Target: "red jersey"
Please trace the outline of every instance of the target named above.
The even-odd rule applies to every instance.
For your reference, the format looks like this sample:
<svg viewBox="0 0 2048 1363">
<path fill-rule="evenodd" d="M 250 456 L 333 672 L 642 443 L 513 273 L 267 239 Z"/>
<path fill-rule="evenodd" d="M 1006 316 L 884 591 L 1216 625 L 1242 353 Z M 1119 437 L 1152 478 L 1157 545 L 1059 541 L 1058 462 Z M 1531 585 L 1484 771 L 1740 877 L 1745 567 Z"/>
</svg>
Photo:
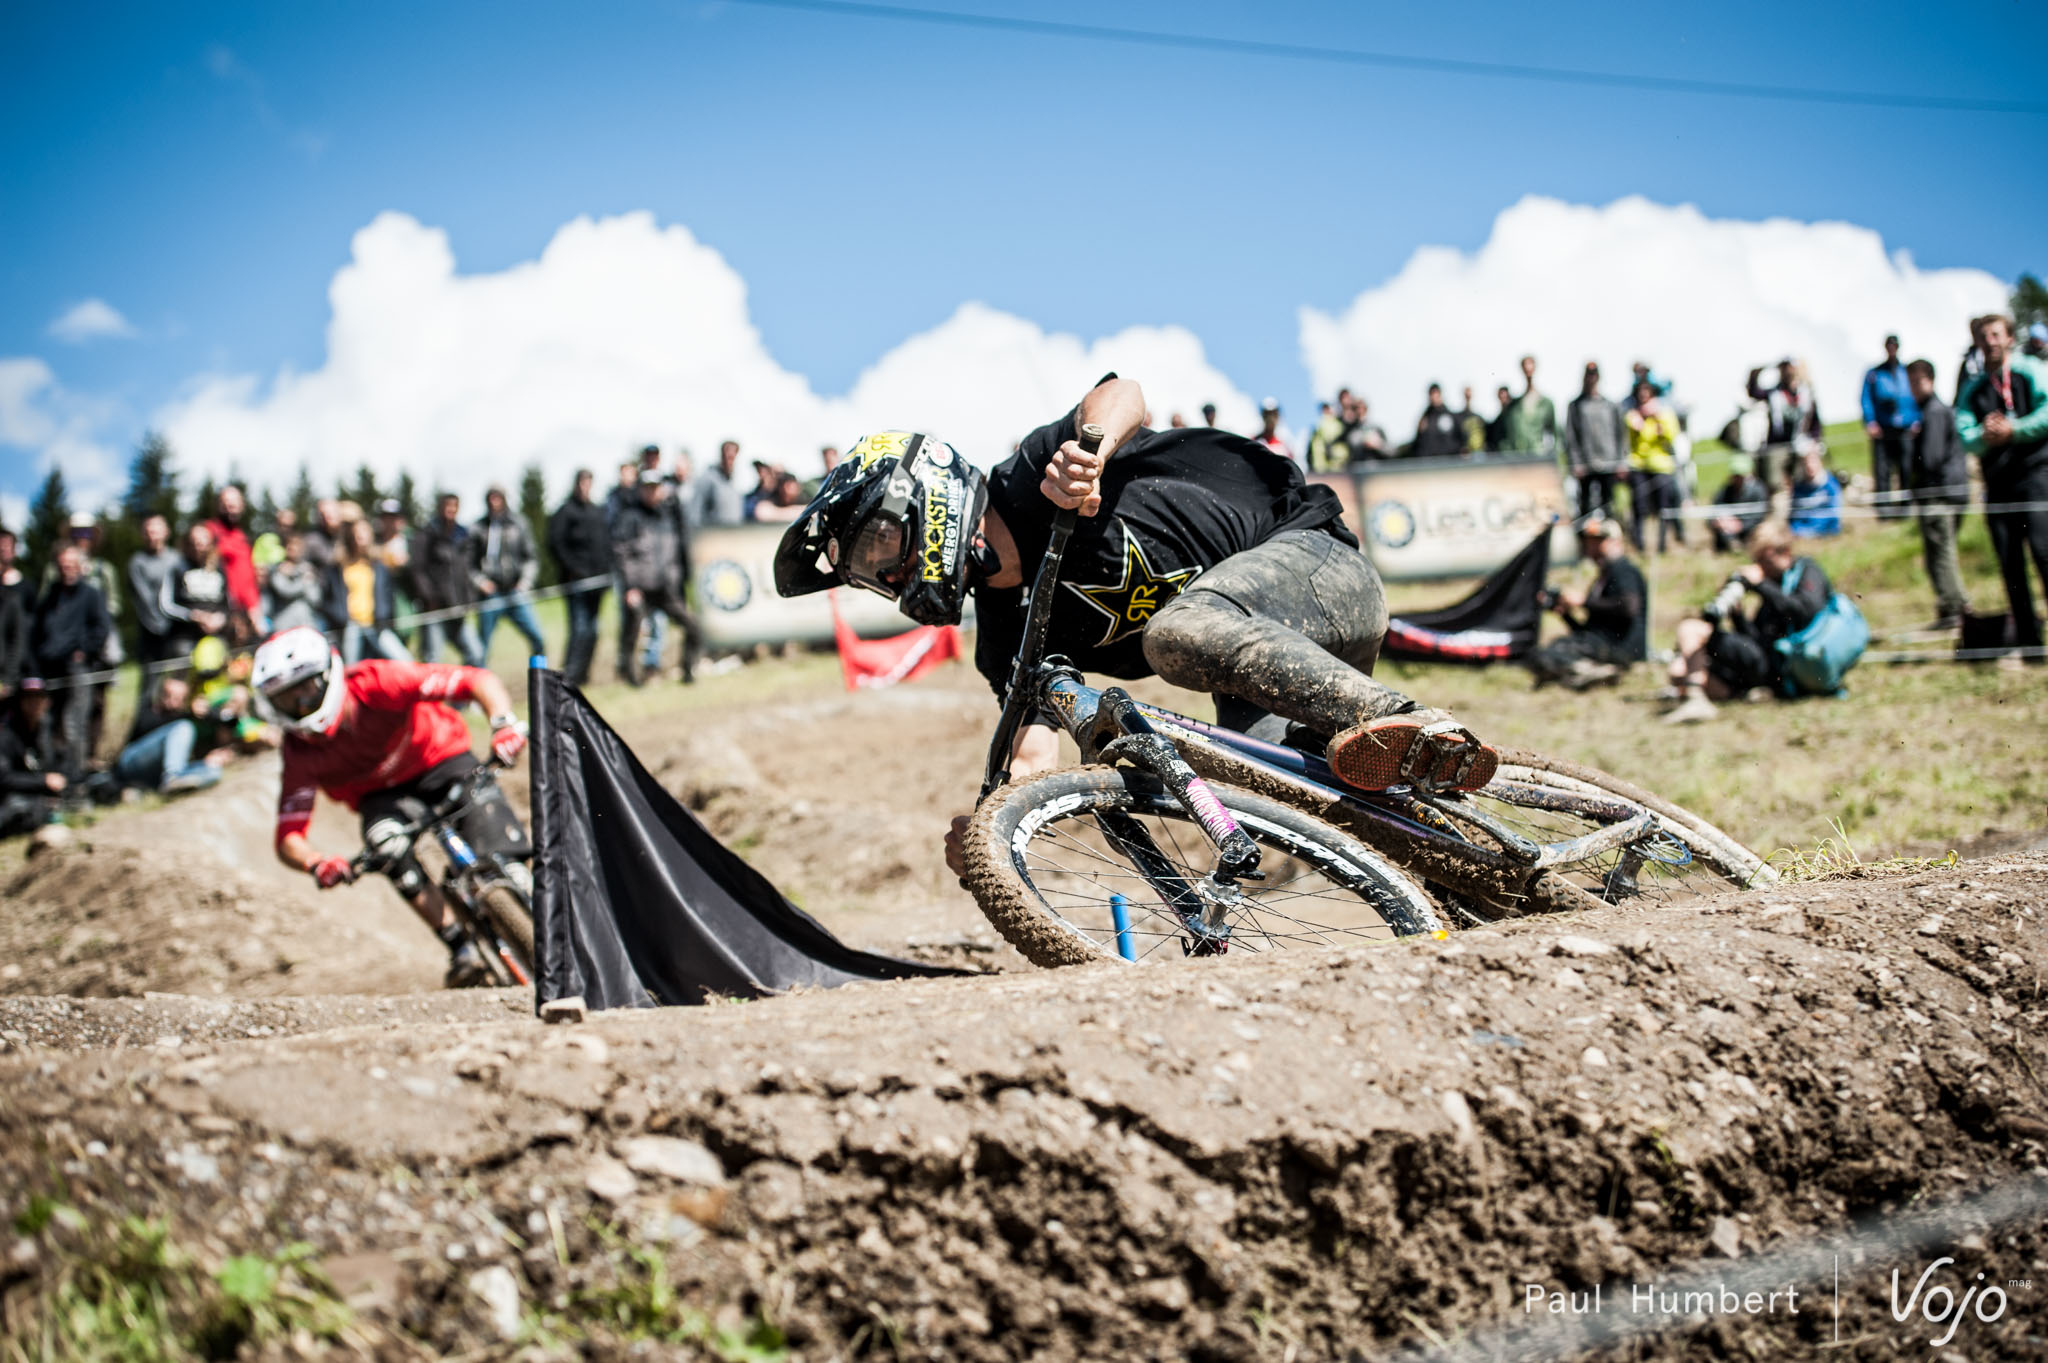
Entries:
<svg viewBox="0 0 2048 1363">
<path fill-rule="evenodd" d="M 340 721 L 331 738 L 288 733 L 282 746 L 283 768 L 275 839 L 302 832 L 310 825 L 317 790 L 354 809 L 365 796 L 409 782 L 445 760 L 470 751 L 470 732 L 460 715 L 446 702 L 471 699 L 481 671 L 470 667 L 367 660 L 346 669 L 343 682 L 347 692 Z"/>
</svg>

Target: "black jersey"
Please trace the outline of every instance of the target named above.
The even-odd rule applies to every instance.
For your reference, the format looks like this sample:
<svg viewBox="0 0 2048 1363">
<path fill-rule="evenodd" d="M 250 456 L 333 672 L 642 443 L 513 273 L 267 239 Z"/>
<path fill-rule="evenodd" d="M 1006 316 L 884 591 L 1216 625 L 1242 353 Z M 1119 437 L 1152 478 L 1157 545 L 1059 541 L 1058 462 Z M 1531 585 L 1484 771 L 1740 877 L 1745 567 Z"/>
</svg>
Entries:
<svg viewBox="0 0 2048 1363">
<path fill-rule="evenodd" d="M 1141 634 L 1155 612 L 1212 566 L 1285 530 L 1322 528 L 1356 548 L 1334 490 L 1308 485 L 1294 461 L 1242 437 L 1213 427 L 1140 431 L 1114 452 L 1102 471 L 1100 512 L 1079 519 L 1066 550 L 1049 627 L 1048 653 L 1065 655 L 1084 670 L 1127 679 L 1152 675 L 1142 652 Z M 1073 412 L 1033 433 L 990 476 L 990 505 L 1016 538 L 1027 585 L 1043 557 L 1058 508 L 1040 491 L 1045 470 L 1061 443 L 1077 437 Z M 1024 588 L 976 589 L 977 666 L 1000 695 L 1022 637 Z"/>
</svg>

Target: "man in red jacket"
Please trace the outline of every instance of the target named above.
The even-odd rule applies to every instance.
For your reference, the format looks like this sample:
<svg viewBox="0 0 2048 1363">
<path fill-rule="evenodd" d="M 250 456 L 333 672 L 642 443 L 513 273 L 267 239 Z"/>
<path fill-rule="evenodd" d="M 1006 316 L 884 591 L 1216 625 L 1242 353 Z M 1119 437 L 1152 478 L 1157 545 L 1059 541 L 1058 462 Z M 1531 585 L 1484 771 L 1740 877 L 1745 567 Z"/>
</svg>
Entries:
<svg viewBox="0 0 2048 1363">
<path fill-rule="evenodd" d="M 400 830 L 477 767 L 466 724 L 452 705 L 475 700 L 491 718 L 493 756 L 509 765 L 525 747 L 525 726 L 514 717 L 509 692 L 492 673 L 473 667 L 368 660 L 344 669 L 339 656 L 318 631 L 305 627 L 285 631 L 258 648 L 251 681 L 268 699 L 286 732 L 275 846 L 280 862 L 310 874 L 324 890 L 353 879 L 348 859 L 316 853 L 306 836 L 320 791 L 360 813 L 365 845 L 389 851 Z M 482 973 L 441 893 L 409 855 L 391 875 L 399 891 L 451 949 L 450 986 L 476 982 Z M 493 785 L 456 821 L 459 832 L 481 854 L 524 858 L 532 847 L 517 817 Z"/>
<path fill-rule="evenodd" d="M 246 531 L 247 503 L 241 487 L 231 484 L 218 491 L 216 517 L 205 523 L 214 536 L 219 555 L 219 566 L 224 576 L 230 600 L 237 608 L 237 614 L 246 619 L 249 633 L 242 640 L 267 633 L 267 623 L 262 612 L 260 580 L 253 558 L 251 541 Z M 231 630 L 239 634 L 245 626 L 231 623 Z"/>
</svg>

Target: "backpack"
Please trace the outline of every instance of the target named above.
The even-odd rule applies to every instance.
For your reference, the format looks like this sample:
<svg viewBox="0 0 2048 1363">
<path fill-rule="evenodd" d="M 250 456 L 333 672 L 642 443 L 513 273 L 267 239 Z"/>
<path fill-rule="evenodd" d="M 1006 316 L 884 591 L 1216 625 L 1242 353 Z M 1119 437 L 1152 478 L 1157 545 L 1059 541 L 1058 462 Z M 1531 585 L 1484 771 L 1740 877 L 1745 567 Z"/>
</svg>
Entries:
<svg viewBox="0 0 2048 1363">
<path fill-rule="evenodd" d="M 1842 679 L 1861 657 L 1869 642 L 1869 628 L 1859 609 L 1850 598 L 1837 590 L 1805 627 L 1773 643 L 1782 658 L 1780 690 L 1787 699 L 1803 695 L 1838 695 L 1843 693 Z M 1796 588 L 1803 565 L 1795 563 L 1781 584 L 1788 594 Z"/>
</svg>

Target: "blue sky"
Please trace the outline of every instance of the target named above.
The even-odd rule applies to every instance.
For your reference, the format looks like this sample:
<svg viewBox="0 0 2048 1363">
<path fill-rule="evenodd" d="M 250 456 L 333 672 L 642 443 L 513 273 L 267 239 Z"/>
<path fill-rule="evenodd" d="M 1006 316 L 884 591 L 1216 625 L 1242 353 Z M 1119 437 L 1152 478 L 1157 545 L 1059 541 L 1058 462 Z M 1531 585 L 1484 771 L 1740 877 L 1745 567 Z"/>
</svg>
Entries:
<svg viewBox="0 0 2048 1363">
<path fill-rule="evenodd" d="M 751 313 L 776 361 L 834 395 L 887 350 L 974 300 L 1089 339 L 1136 323 L 1186 326 L 1241 388 L 1309 404 L 1296 310 L 1335 310 L 1396 273 L 1418 246 L 1478 247 L 1502 211 L 1529 193 L 1597 205 L 1630 193 L 1728 218 L 1842 219 L 1874 230 L 1921 265 L 2048 271 L 2043 116 L 1828 106 L 1391 71 L 724 4 L 509 5 L 7 6 L 0 26 L 0 356 L 39 356 L 117 444 L 202 374 L 316 369 L 324 361 L 328 286 L 356 231 L 390 208 L 446 231 L 463 272 L 501 270 L 532 258 L 570 218 L 645 209 L 720 251 L 748 285 Z M 946 3 L 948 8 L 1291 43 L 1643 74 L 1931 95 L 2038 98 L 2048 13 L 2040 4 L 1654 7 L 1388 6 L 1299 3 Z M 48 334 L 53 318 L 87 297 L 110 302 L 137 334 L 71 346 Z M 41 473 L 33 450 L 0 447 L 0 492 L 23 494 Z"/>
</svg>

